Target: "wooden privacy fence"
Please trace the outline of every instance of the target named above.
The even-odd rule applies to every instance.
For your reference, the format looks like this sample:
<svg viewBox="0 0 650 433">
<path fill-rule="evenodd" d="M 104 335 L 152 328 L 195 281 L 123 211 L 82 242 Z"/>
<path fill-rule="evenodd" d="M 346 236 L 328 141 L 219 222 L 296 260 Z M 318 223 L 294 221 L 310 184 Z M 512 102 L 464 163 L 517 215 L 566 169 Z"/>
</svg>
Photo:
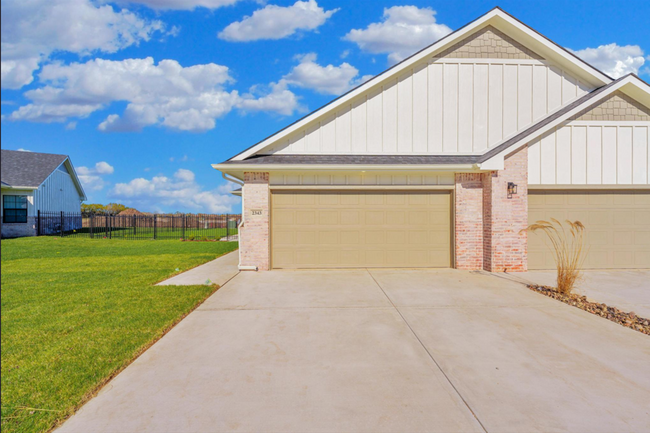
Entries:
<svg viewBox="0 0 650 433">
<path fill-rule="evenodd" d="M 237 230 L 242 215 L 236 214 L 164 214 L 142 215 L 115 215 L 68 213 L 63 212 L 55 213 L 39 211 L 37 215 L 37 234 L 53 236 L 119 239 L 174 239 L 197 240 L 236 240 Z"/>
</svg>

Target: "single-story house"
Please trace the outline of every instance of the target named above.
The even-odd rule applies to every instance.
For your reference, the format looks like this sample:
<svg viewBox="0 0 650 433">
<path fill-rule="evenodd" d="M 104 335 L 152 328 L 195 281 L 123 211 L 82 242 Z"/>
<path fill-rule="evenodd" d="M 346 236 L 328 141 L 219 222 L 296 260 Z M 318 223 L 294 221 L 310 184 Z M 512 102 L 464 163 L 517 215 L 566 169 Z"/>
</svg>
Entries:
<svg viewBox="0 0 650 433">
<path fill-rule="evenodd" d="M 39 212 L 51 214 L 63 212 L 80 214 L 81 202 L 87 199 L 80 181 L 68 156 L 64 155 L 9 150 L 1 149 L 1 196 L 2 204 L 1 208 L 2 216 L 1 237 L 35 236 L 37 232 L 37 217 Z"/>
<path fill-rule="evenodd" d="M 588 249 L 585 268 L 650 268 L 650 85 L 634 75 L 613 79 L 500 9 L 496 8 L 317 110 L 215 167 L 227 178 L 243 185 L 243 220 L 240 232 L 240 269 L 386 267 L 449 267 L 513 272 L 554 267 L 553 257 L 540 235 L 521 231 L 536 220 L 580 220 L 586 225 Z"/>
</svg>

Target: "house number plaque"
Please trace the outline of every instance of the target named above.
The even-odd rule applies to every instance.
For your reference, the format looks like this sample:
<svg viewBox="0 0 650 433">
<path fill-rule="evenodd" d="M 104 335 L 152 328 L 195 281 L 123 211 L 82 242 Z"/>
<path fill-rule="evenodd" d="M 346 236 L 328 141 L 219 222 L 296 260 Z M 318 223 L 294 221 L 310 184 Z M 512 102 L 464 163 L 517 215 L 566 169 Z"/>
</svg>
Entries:
<svg viewBox="0 0 650 433">
<path fill-rule="evenodd" d="M 251 216 L 255 217 L 262 216 L 263 214 L 263 210 L 259 209 L 252 209 L 251 212 Z"/>
</svg>

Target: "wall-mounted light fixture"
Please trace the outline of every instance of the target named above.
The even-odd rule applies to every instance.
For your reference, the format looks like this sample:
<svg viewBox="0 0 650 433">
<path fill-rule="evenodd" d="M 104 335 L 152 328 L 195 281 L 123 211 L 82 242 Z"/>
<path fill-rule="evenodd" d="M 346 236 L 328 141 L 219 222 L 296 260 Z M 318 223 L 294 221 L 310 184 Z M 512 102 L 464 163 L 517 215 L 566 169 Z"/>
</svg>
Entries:
<svg viewBox="0 0 650 433">
<path fill-rule="evenodd" d="M 513 195 L 517 194 L 517 186 L 516 184 L 512 182 L 508 182 L 507 187 L 508 198 L 512 198 L 512 194 Z"/>
</svg>

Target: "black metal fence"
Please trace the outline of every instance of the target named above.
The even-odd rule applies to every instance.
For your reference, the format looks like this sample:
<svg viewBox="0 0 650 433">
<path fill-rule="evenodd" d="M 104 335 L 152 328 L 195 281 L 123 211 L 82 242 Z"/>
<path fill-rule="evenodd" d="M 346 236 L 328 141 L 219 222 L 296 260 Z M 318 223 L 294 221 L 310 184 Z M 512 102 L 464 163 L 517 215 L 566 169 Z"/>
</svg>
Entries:
<svg viewBox="0 0 650 433">
<path fill-rule="evenodd" d="M 97 238 L 120 239 L 171 239 L 198 240 L 237 240 L 237 229 L 242 217 L 238 214 L 163 214 L 141 215 L 115 215 L 68 213 L 63 212 L 51 213 L 39 211 L 37 215 L 37 235 L 51 236 Z"/>
</svg>

